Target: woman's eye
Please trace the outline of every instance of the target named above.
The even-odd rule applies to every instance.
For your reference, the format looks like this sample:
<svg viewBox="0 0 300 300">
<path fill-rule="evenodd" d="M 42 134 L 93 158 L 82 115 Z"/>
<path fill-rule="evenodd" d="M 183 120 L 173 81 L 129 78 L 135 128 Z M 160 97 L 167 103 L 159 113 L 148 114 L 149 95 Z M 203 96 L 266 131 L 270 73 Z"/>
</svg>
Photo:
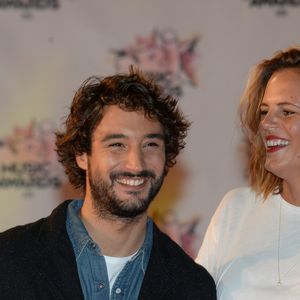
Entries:
<svg viewBox="0 0 300 300">
<path fill-rule="evenodd" d="M 267 115 L 268 111 L 266 110 L 261 110 L 260 113 L 260 117 L 263 118 Z"/>
<path fill-rule="evenodd" d="M 295 112 L 287 110 L 283 110 L 283 112 L 284 116 L 288 116 L 294 114 Z"/>
</svg>

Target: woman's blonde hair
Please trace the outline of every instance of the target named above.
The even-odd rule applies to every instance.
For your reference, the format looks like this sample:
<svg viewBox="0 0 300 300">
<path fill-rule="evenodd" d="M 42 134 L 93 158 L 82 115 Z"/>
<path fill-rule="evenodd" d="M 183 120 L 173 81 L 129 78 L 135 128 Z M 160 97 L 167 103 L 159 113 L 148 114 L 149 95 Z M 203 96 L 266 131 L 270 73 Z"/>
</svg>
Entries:
<svg viewBox="0 0 300 300">
<path fill-rule="evenodd" d="M 262 194 L 265 200 L 270 193 L 280 193 L 282 190 L 282 179 L 267 171 L 264 166 L 265 164 L 266 150 L 258 131 L 260 123 L 260 107 L 268 81 L 274 73 L 280 70 L 290 68 L 300 68 L 300 47 L 293 47 L 285 50 L 276 52 L 273 57 L 267 60 L 264 60 L 256 66 L 250 75 L 247 85 L 241 99 L 239 110 L 241 123 L 250 144 L 249 173 L 249 180 L 252 187 L 257 194 Z"/>
</svg>

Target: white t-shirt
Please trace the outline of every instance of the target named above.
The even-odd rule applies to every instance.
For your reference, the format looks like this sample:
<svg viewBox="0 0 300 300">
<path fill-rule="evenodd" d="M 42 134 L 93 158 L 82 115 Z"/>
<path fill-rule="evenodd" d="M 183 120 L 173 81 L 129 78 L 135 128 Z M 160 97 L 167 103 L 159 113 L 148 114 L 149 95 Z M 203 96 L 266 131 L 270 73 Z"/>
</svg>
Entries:
<svg viewBox="0 0 300 300">
<path fill-rule="evenodd" d="M 110 285 L 110 291 L 111 291 L 115 281 L 118 276 L 119 275 L 126 264 L 133 256 L 135 256 L 138 251 L 135 252 L 135 253 L 129 256 L 124 257 L 120 257 L 104 256 L 106 264 L 107 271 Z"/>
<path fill-rule="evenodd" d="M 300 207 L 294 206 L 288 203 L 279 195 L 272 195 L 265 200 L 255 197 L 255 193 L 249 188 L 238 188 L 226 194 L 213 217 L 207 231 L 196 261 L 207 268 L 216 281 L 218 299 L 229 300 L 237 299 L 241 300 L 254 299 L 252 300 L 300 299 Z M 276 284 L 281 276 L 281 285 Z"/>
</svg>

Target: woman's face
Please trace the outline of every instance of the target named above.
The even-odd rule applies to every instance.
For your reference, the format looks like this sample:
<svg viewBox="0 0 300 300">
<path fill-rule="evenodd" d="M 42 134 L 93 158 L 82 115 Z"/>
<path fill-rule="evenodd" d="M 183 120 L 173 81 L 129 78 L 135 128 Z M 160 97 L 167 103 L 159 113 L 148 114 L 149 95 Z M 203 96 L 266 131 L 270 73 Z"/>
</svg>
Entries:
<svg viewBox="0 0 300 300">
<path fill-rule="evenodd" d="M 274 73 L 271 77 L 266 87 L 265 93 L 260 107 L 261 117 L 259 131 L 264 143 L 266 151 L 266 155 L 265 168 L 275 175 L 285 180 L 294 179 L 300 176 L 300 69 L 284 69 Z"/>
</svg>

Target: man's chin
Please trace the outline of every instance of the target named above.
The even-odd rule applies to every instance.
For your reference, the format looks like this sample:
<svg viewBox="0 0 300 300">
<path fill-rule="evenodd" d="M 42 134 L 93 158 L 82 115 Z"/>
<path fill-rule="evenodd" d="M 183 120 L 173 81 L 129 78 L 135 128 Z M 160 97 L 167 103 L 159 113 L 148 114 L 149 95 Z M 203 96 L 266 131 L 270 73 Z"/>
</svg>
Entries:
<svg viewBox="0 0 300 300">
<path fill-rule="evenodd" d="M 139 206 L 139 204 L 144 203 L 149 197 L 149 191 L 130 191 L 126 192 L 115 192 L 115 195 L 118 200 L 118 202 L 125 206 L 128 205 Z"/>
<path fill-rule="evenodd" d="M 127 199 L 125 203 L 125 201 L 121 203 L 120 208 L 124 210 L 125 211 L 129 211 L 127 212 L 134 211 L 145 210 L 148 208 L 149 204 L 146 200 L 136 199 Z"/>
<path fill-rule="evenodd" d="M 131 206 L 133 207 L 121 207 L 113 213 L 113 214 L 119 218 L 124 219 L 128 219 L 128 220 L 132 219 L 132 220 L 137 218 L 142 215 L 143 215 L 147 212 L 147 208 L 149 207 L 135 207 Z"/>
<path fill-rule="evenodd" d="M 130 216 L 130 215 L 135 216 L 142 214 L 146 212 L 150 204 L 149 200 L 145 199 L 143 199 L 132 197 L 128 197 L 130 198 L 123 199 L 119 199 L 119 203 L 118 206 L 120 213 L 121 214 L 127 216 L 127 215 Z"/>
</svg>

